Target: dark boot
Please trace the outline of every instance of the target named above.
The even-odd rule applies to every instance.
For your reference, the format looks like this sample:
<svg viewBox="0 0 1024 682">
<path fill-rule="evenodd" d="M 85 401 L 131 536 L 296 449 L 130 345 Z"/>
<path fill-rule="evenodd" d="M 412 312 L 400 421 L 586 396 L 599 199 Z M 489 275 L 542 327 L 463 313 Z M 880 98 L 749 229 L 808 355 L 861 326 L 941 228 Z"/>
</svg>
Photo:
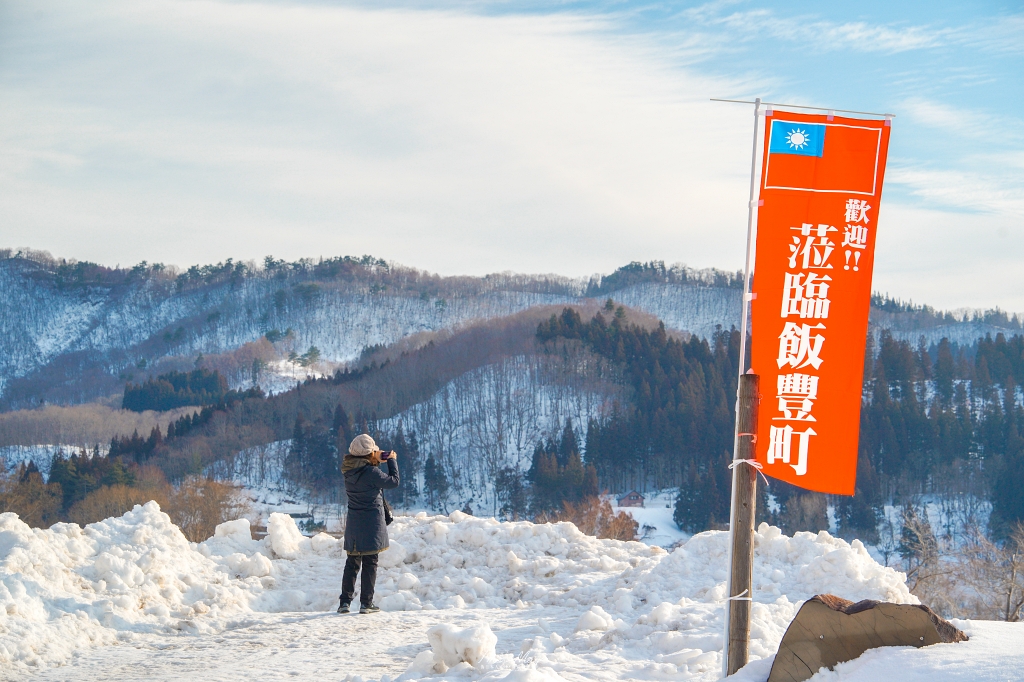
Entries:
<svg viewBox="0 0 1024 682">
<path fill-rule="evenodd" d="M 345 600 L 344 596 L 339 597 L 339 606 L 337 610 L 338 614 L 346 614 L 350 612 L 350 601 Z"/>
<path fill-rule="evenodd" d="M 359 614 L 365 614 L 376 613 L 380 611 L 380 608 L 373 604 L 365 605 L 360 607 Z"/>
</svg>

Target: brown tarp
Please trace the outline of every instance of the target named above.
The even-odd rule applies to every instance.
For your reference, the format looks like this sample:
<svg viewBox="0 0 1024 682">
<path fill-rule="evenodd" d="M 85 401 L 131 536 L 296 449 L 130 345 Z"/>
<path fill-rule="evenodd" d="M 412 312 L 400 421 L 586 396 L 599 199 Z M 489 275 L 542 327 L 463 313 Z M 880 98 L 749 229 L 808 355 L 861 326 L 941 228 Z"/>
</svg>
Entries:
<svg viewBox="0 0 1024 682">
<path fill-rule="evenodd" d="M 868 600 L 855 603 L 830 594 L 816 596 L 805 602 L 784 635 L 767 682 L 801 682 L 811 677 L 823 667 L 833 669 L 836 664 L 857 658 L 868 649 L 887 646 L 927 646 L 933 644 L 965 641 L 969 638 L 964 633 L 923 605 L 904 605 Z"/>
</svg>

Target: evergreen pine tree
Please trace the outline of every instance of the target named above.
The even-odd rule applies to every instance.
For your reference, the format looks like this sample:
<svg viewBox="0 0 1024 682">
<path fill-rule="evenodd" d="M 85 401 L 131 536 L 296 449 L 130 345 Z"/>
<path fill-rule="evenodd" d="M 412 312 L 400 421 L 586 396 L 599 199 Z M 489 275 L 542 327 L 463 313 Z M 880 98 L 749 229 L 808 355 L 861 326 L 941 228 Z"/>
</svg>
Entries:
<svg viewBox="0 0 1024 682">
<path fill-rule="evenodd" d="M 341 483 L 338 453 L 336 444 L 337 440 L 332 431 L 319 424 L 306 429 L 306 483 L 318 491 L 326 491 Z"/>
<path fill-rule="evenodd" d="M 585 499 L 598 496 L 600 493 L 598 477 L 596 468 L 592 465 L 587 464 L 585 468 L 581 493 L 581 497 Z"/>
<path fill-rule="evenodd" d="M 568 461 L 564 468 L 559 473 L 559 481 L 558 485 L 561 490 L 559 503 L 565 500 L 576 502 L 582 498 L 582 492 L 585 474 L 583 466 L 578 452 L 573 451 L 569 454 Z"/>
<path fill-rule="evenodd" d="M 349 445 L 356 435 L 351 419 L 340 403 L 338 403 L 334 412 L 331 431 L 335 437 L 337 451 L 342 455 L 347 454 Z"/>
<path fill-rule="evenodd" d="M 680 529 L 692 533 L 704 530 L 707 518 L 701 497 L 700 486 L 702 482 L 697 470 L 696 462 L 691 461 L 687 468 L 685 476 L 678 492 L 673 515 L 673 519 Z"/>
<path fill-rule="evenodd" d="M 78 472 L 73 458 L 65 458 L 62 450 L 58 449 L 52 455 L 48 483 L 57 483 L 61 485 L 62 495 L 62 510 L 66 512 L 75 498 L 76 494 Z"/>
<path fill-rule="evenodd" d="M 292 480 L 303 483 L 307 481 L 308 449 L 306 421 L 301 412 L 296 418 L 293 429 L 292 438 L 288 454 L 285 460 L 285 468 L 287 473 Z"/>
<path fill-rule="evenodd" d="M 580 450 L 577 438 L 573 428 L 571 418 L 567 418 L 562 432 L 558 447 L 558 457 L 560 466 L 567 466 L 572 455 L 574 454 L 579 455 Z"/>
<path fill-rule="evenodd" d="M 448 513 L 447 505 L 450 483 L 447 475 L 443 467 L 431 454 L 427 459 L 424 470 L 424 485 L 426 489 L 431 507 L 435 509 L 439 508 Z"/>
<path fill-rule="evenodd" d="M 526 488 L 523 483 L 523 474 L 515 467 L 504 467 L 498 473 L 495 480 L 495 494 L 497 498 L 500 516 L 507 520 L 516 520 L 527 512 L 528 501 Z"/>
</svg>

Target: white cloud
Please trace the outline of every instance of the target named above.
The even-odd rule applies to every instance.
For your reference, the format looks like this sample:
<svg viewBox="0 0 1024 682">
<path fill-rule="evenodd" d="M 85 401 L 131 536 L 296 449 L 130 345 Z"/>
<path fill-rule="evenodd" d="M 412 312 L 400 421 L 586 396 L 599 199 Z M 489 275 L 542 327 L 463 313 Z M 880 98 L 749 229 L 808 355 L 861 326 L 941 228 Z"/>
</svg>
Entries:
<svg viewBox="0 0 1024 682">
<path fill-rule="evenodd" d="M 1024 225 L 1013 216 L 970 213 L 957 214 L 889 202 L 884 204 L 879 219 L 873 289 L 904 299 L 948 309 L 965 307 L 990 309 L 997 306 L 1010 312 L 1024 312 L 1024 290 L 1020 285 L 1021 255 L 1024 251 Z"/>
<path fill-rule="evenodd" d="M 983 49 L 994 53 L 1017 54 L 1024 53 L 1024 14 L 1017 14 L 997 16 L 987 21 L 982 25 L 974 27 L 970 30 L 965 32 L 962 40 L 963 44 Z"/>
<path fill-rule="evenodd" d="M 97 3 L 53 2 L 41 13 L 32 2 L 8 3 L 0 49 L 0 245 L 25 245 L 106 263 L 167 262 L 181 265 L 218 260 L 369 253 L 445 273 L 481 273 L 505 270 L 586 274 L 652 258 L 728 268 L 741 267 L 745 235 L 751 113 L 746 106 L 708 103 L 708 97 L 755 91 L 751 81 L 707 77 L 677 59 L 693 45 L 666 35 L 623 36 L 605 18 L 581 16 L 477 16 L 445 11 L 382 10 L 312 5 L 117 0 Z M 941 306 L 1001 306 L 1024 311 L 1024 295 L 1014 274 L 1020 270 L 1020 155 L 1007 150 L 988 160 L 976 155 L 954 170 L 894 158 L 888 180 L 933 209 L 917 208 L 885 200 L 876 279 L 878 288 Z M 916 99 L 899 121 L 949 132 L 959 112 Z M 943 205 L 987 211 L 982 215 L 944 212 Z M 860 28 L 837 24 L 839 37 L 859 36 Z M 979 132 L 968 126 L 960 139 L 979 140 Z"/>
<path fill-rule="evenodd" d="M 601 21 L 578 17 L 478 17 L 448 13 L 244 4 L 147 2 L 139 4 L 63 5 L 60 12 L 33 18 L 32 35 L 70 44 L 51 61 L 20 55 L 26 74 L 3 73 L 5 90 L 18 105 L 0 112 L 4 161 L 3 243 L 34 243 L 61 253 L 101 260 L 167 260 L 186 264 L 211 258 L 370 252 L 440 271 L 551 270 L 579 274 L 608 269 L 632 258 L 682 260 L 698 265 L 739 263 L 742 255 L 749 111 L 707 102 L 708 97 L 746 85 L 675 70 L 645 43 L 605 35 Z"/>
</svg>

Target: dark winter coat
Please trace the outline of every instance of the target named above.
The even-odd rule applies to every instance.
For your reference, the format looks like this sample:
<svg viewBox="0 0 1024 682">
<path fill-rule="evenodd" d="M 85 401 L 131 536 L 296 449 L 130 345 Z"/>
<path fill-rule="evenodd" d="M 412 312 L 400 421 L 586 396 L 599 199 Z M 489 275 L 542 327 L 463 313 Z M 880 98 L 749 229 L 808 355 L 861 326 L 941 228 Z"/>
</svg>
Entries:
<svg viewBox="0 0 1024 682">
<path fill-rule="evenodd" d="M 349 554 L 355 555 L 376 554 L 388 548 L 389 542 L 385 520 L 382 491 L 398 487 L 400 481 L 396 458 L 386 460 L 388 471 L 387 475 L 376 466 L 371 466 L 366 458 L 345 456 L 343 468 L 348 505 L 348 513 L 344 539 L 344 549 Z"/>
</svg>

